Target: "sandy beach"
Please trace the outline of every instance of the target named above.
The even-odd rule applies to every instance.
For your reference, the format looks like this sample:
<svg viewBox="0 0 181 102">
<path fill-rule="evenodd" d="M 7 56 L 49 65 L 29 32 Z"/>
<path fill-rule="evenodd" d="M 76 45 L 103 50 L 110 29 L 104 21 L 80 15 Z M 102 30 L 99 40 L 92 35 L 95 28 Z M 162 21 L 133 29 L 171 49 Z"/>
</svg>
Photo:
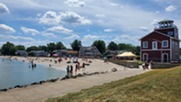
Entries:
<svg viewBox="0 0 181 102">
<path fill-rule="evenodd" d="M 134 68 L 130 69 L 128 68 L 124 71 L 124 67 L 110 62 L 106 63 L 102 60 L 98 59 L 88 59 L 87 61 L 83 59 L 79 59 L 80 65 L 83 63 L 90 64 L 89 66 L 85 66 L 85 69 L 81 69 L 76 73 L 84 73 L 103 72 L 108 72 L 104 74 L 99 74 L 88 76 L 76 78 L 74 80 L 74 78 L 66 80 L 59 80 L 55 82 L 51 83 L 50 82 L 44 83 L 40 85 L 34 85 L 23 88 L 16 88 L 9 90 L 5 92 L 0 92 L 0 101 L 3 102 L 39 102 L 44 101 L 48 98 L 57 96 L 61 96 L 66 94 L 72 92 L 80 91 L 82 89 L 89 88 L 97 85 L 101 85 L 105 83 L 121 79 L 139 74 L 146 72 L 147 71 L 143 71 L 143 69 Z M 66 70 L 67 65 L 72 65 L 75 69 L 75 63 L 68 63 L 66 62 L 71 60 L 69 59 L 66 60 L 64 59 L 59 63 L 54 61 L 58 59 L 57 58 L 39 57 L 40 58 L 34 57 L 19 57 L 13 56 L 15 57 L 11 57 L 11 59 L 16 59 L 16 60 L 29 62 L 29 59 L 34 59 L 34 63 L 43 65 L 48 66 L 51 64 L 50 68 L 54 68 L 58 70 Z M 114 68 L 115 68 L 119 71 L 114 72 L 110 71 Z"/>
<path fill-rule="evenodd" d="M 66 58 L 61 58 L 62 60 L 59 64 L 58 59 L 58 58 L 54 57 L 56 58 L 48 57 L 26 57 L 12 56 L 14 57 L 6 56 L 0 56 L 2 59 L 2 57 L 5 58 L 11 58 L 13 60 L 17 60 L 21 61 L 30 62 L 32 59 L 34 63 L 38 65 L 39 64 L 47 66 L 51 68 L 54 68 L 58 70 L 62 70 L 66 71 L 66 67 L 69 65 L 72 65 L 73 67 L 74 73 L 73 73 L 75 76 L 75 65 L 77 64 L 72 62 L 76 60 L 73 58 L 69 59 L 71 58 L 64 59 Z M 90 65 L 86 65 L 84 69 L 82 68 L 76 72 L 78 73 L 76 74 L 81 73 L 86 73 L 99 72 L 103 72 L 107 71 L 109 72 L 112 70 L 110 69 L 116 68 L 118 70 L 124 70 L 123 66 L 118 65 L 108 62 L 107 63 L 100 59 L 85 59 L 79 58 L 78 60 L 80 64 L 80 66 L 84 63 Z M 72 63 L 67 63 L 69 61 Z M 56 60 L 56 64 L 55 62 Z M 128 68 L 127 70 L 129 70 Z"/>
</svg>

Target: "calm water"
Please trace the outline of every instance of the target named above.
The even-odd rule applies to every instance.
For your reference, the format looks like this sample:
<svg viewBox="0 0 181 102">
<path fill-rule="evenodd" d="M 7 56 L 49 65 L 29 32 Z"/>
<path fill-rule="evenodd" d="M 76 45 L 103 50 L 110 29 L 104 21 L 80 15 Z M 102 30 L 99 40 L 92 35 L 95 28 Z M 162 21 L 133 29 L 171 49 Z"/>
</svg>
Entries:
<svg viewBox="0 0 181 102">
<path fill-rule="evenodd" d="M 44 80 L 50 79 L 61 78 L 65 76 L 65 71 L 62 71 L 56 70 L 52 68 L 41 65 L 37 65 L 37 67 L 32 69 L 31 67 L 29 68 L 30 63 L 24 62 L 13 60 L 11 61 L 7 59 L 0 59 L 0 89 L 2 89 L 16 86 L 17 85 L 29 85 L 34 82 L 38 82 Z"/>
</svg>

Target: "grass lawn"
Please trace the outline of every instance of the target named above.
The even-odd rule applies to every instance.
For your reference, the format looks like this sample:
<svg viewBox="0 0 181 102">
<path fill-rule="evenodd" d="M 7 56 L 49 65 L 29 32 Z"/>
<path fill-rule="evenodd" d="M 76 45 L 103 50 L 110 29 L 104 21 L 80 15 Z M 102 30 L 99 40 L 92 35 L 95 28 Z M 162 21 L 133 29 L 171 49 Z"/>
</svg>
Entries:
<svg viewBox="0 0 181 102">
<path fill-rule="evenodd" d="M 81 92 L 71 93 L 66 95 L 62 97 L 51 98 L 46 101 L 47 102 L 181 102 L 181 66 L 180 66 L 168 69 L 159 69 L 144 73 L 144 74 L 139 75 L 131 77 L 105 84 L 100 86 L 96 86 L 89 89 L 85 89 L 80 91 Z"/>
</svg>

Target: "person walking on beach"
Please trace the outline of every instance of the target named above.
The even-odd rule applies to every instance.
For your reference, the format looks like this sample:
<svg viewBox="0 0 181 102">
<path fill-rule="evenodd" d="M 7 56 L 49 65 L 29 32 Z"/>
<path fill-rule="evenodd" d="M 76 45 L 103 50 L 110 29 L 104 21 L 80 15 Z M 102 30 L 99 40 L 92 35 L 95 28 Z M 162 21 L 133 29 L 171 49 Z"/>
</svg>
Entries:
<svg viewBox="0 0 181 102">
<path fill-rule="evenodd" d="M 77 74 L 78 66 L 76 63 L 75 68 L 75 74 Z"/>
<path fill-rule="evenodd" d="M 69 68 L 69 64 L 66 69 L 67 71 L 67 75 L 68 77 L 70 72 Z"/>
<path fill-rule="evenodd" d="M 83 62 L 82 67 L 85 72 L 85 63 L 84 64 Z"/>
<path fill-rule="evenodd" d="M 73 66 L 71 64 L 70 69 L 70 73 L 72 77 L 73 74 Z"/>
</svg>

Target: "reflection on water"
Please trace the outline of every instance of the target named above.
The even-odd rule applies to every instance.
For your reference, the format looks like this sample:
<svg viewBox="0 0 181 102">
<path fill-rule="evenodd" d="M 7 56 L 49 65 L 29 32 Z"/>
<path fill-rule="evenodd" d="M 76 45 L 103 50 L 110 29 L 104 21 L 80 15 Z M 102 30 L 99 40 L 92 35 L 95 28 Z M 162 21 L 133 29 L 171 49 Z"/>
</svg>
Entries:
<svg viewBox="0 0 181 102">
<path fill-rule="evenodd" d="M 64 77 L 66 73 L 63 71 L 59 71 L 52 68 L 41 65 L 37 65 L 37 66 L 32 68 L 30 63 L 14 60 L 4 59 L 0 59 L 0 89 L 2 89 L 16 86 L 17 85 L 29 85 L 34 82 L 38 82 L 44 80 L 59 78 L 60 78 Z"/>
</svg>

